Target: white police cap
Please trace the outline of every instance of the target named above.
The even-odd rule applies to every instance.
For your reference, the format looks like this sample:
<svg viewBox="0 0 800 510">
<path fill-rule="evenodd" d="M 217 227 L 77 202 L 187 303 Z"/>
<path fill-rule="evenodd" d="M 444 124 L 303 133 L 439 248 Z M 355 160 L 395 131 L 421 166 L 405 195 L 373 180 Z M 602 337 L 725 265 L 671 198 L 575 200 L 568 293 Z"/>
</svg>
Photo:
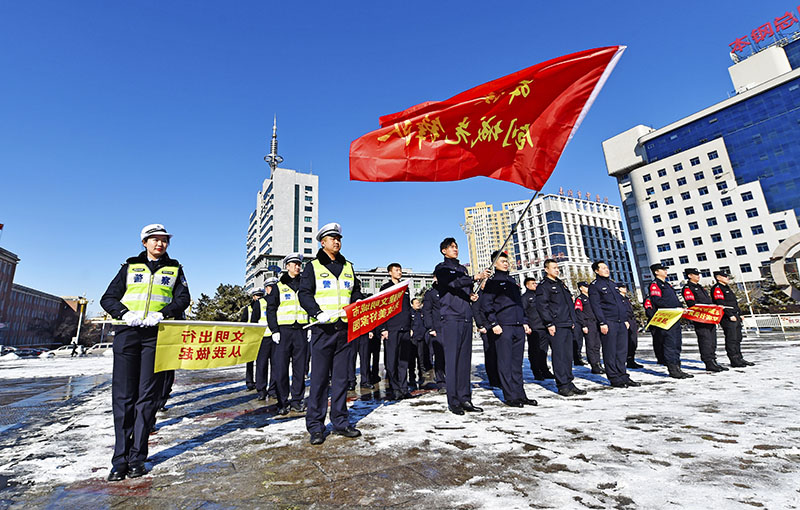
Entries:
<svg viewBox="0 0 800 510">
<path fill-rule="evenodd" d="M 159 235 L 166 236 L 171 239 L 172 235 L 167 232 L 165 228 L 162 224 L 149 224 L 142 228 L 140 235 L 142 241 L 151 236 Z"/>
<path fill-rule="evenodd" d="M 289 262 L 295 262 L 302 265 L 303 259 L 303 254 L 296 252 L 291 253 L 285 257 L 282 262 L 285 268 Z"/>
<path fill-rule="evenodd" d="M 252 296 L 260 294 L 264 296 L 265 292 L 263 288 L 262 288 L 257 287 L 250 290 L 250 295 Z"/>
<path fill-rule="evenodd" d="M 335 236 L 342 237 L 342 229 L 339 223 L 329 223 L 320 228 L 316 237 L 317 241 L 321 241 L 325 236 Z"/>
<path fill-rule="evenodd" d="M 271 285 L 275 284 L 278 282 L 278 278 L 273 276 L 274 277 L 270 277 L 265 280 L 265 287 Z"/>
</svg>

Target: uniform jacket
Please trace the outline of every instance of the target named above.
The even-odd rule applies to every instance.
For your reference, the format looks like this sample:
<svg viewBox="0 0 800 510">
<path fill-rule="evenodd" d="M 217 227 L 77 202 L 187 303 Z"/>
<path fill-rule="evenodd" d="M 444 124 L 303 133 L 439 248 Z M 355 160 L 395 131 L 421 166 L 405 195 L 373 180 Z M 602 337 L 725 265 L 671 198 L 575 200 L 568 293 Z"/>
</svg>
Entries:
<svg viewBox="0 0 800 510">
<path fill-rule="evenodd" d="M 389 319 L 378 327 L 379 331 L 407 331 L 411 330 L 411 308 L 408 289 L 403 294 L 401 309 L 397 314 Z M 395 284 L 390 280 L 381 286 L 380 290 L 382 291 L 387 289 Z"/>
<path fill-rule="evenodd" d="M 581 327 L 596 328 L 597 326 L 597 320 L 591 305 L 588 294 L 586 295 L 580 293 L 576 298 L 574 303 L 576 320 L 577 325 Z"/>
<path fill-rule="evenodd" d="M 629 297 L 624 296 L 620 295 L 625 306 L 626 311 L 627 315 L 626 316 L 626 321 L 628 321 L 630 326 L 636 324 L 636 320 L 632 303 Z"/>
<path fill-rule="evenodd" d="M 574 305 L 570 292 L 562 280 L 545 277 L 538 285 L 536 292 L 536 297 L 537 309 L 545 328 L 554 325 L 557 327 L 573 327 L 575 322 Z"/>
<path fill-rule="evenodd" d="M 708 293 L 704 287 L 697 283 L 687 282 L 687 284 L 683 287 L 682 294 L 687 307 L 690 307 L 696 304 L 713 304 L 711 299 Z"/>
<path fill-rule="evenodd" d="M 422 311 L 423 323 L 427 331 L 438 330 L 441 324 L 441 317 L 439 299 L 439 293 L 435 285 L 431 289 L 426 292 L 423 298 L 423 306 Z"/>
<path fill-rule="evenodd" d="M 251 297 L 251 302 L 241 310 L 240 317 L 240 322 L 258 323 L 261 313 L 261 306 L 259 300 L 254 300 L 253 301 Z M 252 313 L 248 314 L 248 306 L 250 309 Z M 269 329 L 272 330 L 271 324 Z"/>
<path fill-rule="evenodd" d="M 734 316 L 740 318 L 741 314 L 735 293 L 730 289 L 729 285 L 725 285 L 717 282 L 711 289 L 714 304 L 725 306 L 723 319 L 729 319 Z"/>
<path fill-rule="evenodd" d="M 676 292 L 670 284 L 657 278 L 649 285 L 649 298 L 655 310 L 663 308 L 681 308 L 682 306 Z"/>
<path fill-rule="evenodd" d="M 512 278 L 507 271 L 495 270 L 493 275 L 486 283 L 482 297 L 478 302 L 487 322 L 487 330 L 496 326 L 507 326 L 528 324 L 522 300 L 521 291 L 516 279 Z"/>
<path fill-rule="evenodd" d="M 298 292 L 298 299 L 302 308 L 308 313 L 310 317 L 316 317 L 321 311 L 321 310 L 315 299 L 316 287 L 316 280 L 312 263 L 308 263 L 299 277 L 300 281 Z M 316 259 L 337 278 L 341 275 L 346 259 L 339 252 L 333 260 L 321 249 L 317 253 Z M 351 303 L 363 298 L 360 287 L 360 281 L 355 278 L 350 301 Z"/>
<path fill-rule="evenodd" d="M 522 296 L 522 300 L 525 311 L 525 314 L 529 325 L 532 329 L 540 331 L 546 329 L 538 312 L 537 308 L 535 291 L 527 289 Z"/>
<path fill-rule="evenodd" d="M 473 312 L 475 324 L 477 328 L 481 328 L 492 329 L 489 325 L 488 320 L 484 311 L 482 307 L 482 303 L 486 300 L 486 295 L 484 290 L 479 290 L 477 294 L 478 294 L 478 300 L 473 303 Z"/>
<path fill-rule="evenodd" d="M 469 276 L 465 267 L 459 263 L 458 259 L 445 258 L 443 262 L 439 263 L 434 271 L 437 281 L 437 287 L 439 291 L 440 314 L 443 319 L 447 318 L 451 319 L 468 321 L 472 321 L 472 311 L 470 297 L 472 292 L 473 278 Z"/>
<path fill-rule="evenodd" d="M 423 309 L 416 310 L 412 307 L 410 312 L 411 322 L 411 330 L 413 333 L 413 340 L 422 339 L 426 329 L 423 322 Z"/>
<path fill-rule="evenodd" d="M 267 318 L 269 327 L 272 332 L 279 332 L 279 326 L 277 318 L 277 312 L 280 305 L 280 293 L 277 284 L 273 284 L 269 293 L 264 296 L 267 302 Z M 288 273 L 284 272 L 279 279 L 280 283 L 286 285 L 296 292 L 298 292 L 300 287 L 300 275 L 294 278 L 290 277 Z M 302 329 L 304 326 L 296 323 L 288 326 L 294 329 Z"/>
<path fill-rule="evenodd" d="M 617 287 L 617 283 L 609 278 L 598 276 L 595 280 L 590 283 L 589 288 L 589 300 L 591 304 L 599 325 L 603 325 L 611 323 L 621 323 L 628 320 L 628 311 L 625 303 Z"/>
</svg>

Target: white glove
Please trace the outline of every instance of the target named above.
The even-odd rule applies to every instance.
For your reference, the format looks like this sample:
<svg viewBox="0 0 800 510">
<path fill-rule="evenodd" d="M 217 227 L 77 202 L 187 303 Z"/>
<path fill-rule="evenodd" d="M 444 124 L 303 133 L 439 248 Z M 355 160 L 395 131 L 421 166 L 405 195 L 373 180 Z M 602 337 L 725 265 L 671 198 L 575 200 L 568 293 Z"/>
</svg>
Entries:
<svg viewBox="0 0 800 510">
<path fill-rule="evenodd" d="M 275 344 L 279 344 L 280 342 L 280 333 L 273 333 L 272 335 L 272 339 Z"/>
<path fill-rule="evenodd" d="M 127 311 L 122 317 L 122 318 L 128 326 L 142 326 L 142 320 L 137 312 L 131 311 Z"/>
<path fill-rule="evenodd" d="M 163 314 L 160 312 L 150 312 L 142 321 L 142 326 L 147 327 L 152 326 L 156 326 L 163 318 Z"/>
<path fill-rule="evenodd" d="M 321 323 L 327 323 L 332 321 L 332 319 L 338 318 L 338 312 L 332 311 L 323 311 L 315 318 Z"/>
</svg>

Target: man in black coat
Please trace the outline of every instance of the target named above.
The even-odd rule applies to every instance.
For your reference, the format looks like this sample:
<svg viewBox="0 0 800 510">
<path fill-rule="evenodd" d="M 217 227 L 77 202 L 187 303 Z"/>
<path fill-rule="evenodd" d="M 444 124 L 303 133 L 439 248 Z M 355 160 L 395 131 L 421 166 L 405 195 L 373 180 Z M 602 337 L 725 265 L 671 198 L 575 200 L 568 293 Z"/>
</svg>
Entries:
<svg viewBox="0 0 800 510">
<path fill-rule="evenodd" d="M 635 357 L 638 346 L 638 331 L 639 325 L 636 319 L 632 303 L 628 293 L 628 287 L 624 284 L 619 282 L 618 288 L 626 308 L 627 314 L 627 319 L 630 325 L 628 329 L 628 349 L 626 366 L 630 369 L 640 369 L 644 366 L 636 362 Z"/>
<path fill-rule="evenodd" d="M 711 288 L 713 303 L 724 307 L 724 314 L 720 324 L 723 330 L 725 337 L 726 352 L 728 356 L 732 367 L 739 368 L 753 365 L 755 364 L 744 359 L 741 351 L 742 331 L 742 325 L 741 314 L 736 296 L 729 284 L 730 275 L 726 272 L 722 271 L 716 271 L 713 273 L 717 283 Z"/>
<path fill-rule="evenodd" d="M 601 363 L 601 344 L 600 335 L 596 318 L 589 299 L 589 283 L 583 281 L 578 283 L 578 288 L 580 293 L 575 299 L 576 335 L 582 335 L 585 340 L 587 357 L 593 374 L 601 374 L 605 373 Z"/>
<path fill-rule="evenodd" d="M 554 375 L 549 369 L 547 363 L 547 354 L 549 346 L 548 335 L 537 309 L 536 302 L 536 295 L 537 283 L 534 278 L 528 277 L 524 279 L 524 285 L 526 289 L 522 296 L 522 299 L 526 317 L 531 330 L 530 334 L 527 335 L 528 353 L 529 364 L 535 380 L 554 379 Z"/>
<path fill-rule="evenodd" d="M 412 356 L 411 331 L 411 318 L 409 293 L 407 288 L 403 293 L 401 310 L 378 327 L 385 346 L 385 367 L 390 389 L 386 393 L 386 398 L 390 400 L 398 400 L 411 397 L 408 386 L 409 379 L 408 375 L 409 363 Z M 398 263 L 390 263 L 387 269 L 391 280 L 381 286 L 380 290 L 383 291 L 399 283 L 402 277 L 402 266 Z"/>
<path fill-rule="evenodd" d="M 481 337 L 484 351 L 484 364 L 489 386 L 497 388 L 501 387 L 500 379 L 498 375 L 498 363 L 495 342 L 496 338 L 489 333 L 490 326 L 484 310 L 483 303 L 486 299 L 485 290 L 485 285 L 488 280 L 484 280 L 478 292 L 478 299 L 473 306 L 473 312 L 476 328 Z"/>
<path fill-rule="evenodd" d="M 427 290 L 423 297 L 423 321 L 426 331 L 426 340 L 429 346 L 429 350 L 431 354 L 434 373 L 434 381 L 440 393 L 446 392 L 446 380 L 444 347 L 441 338 L 441 315 L 439 297 L 439 292 L 437 288 L 438 283 L 434 277 L 434 282 L 431 288 Z"/>
<path fill-rule="evenodd" d="M 714 372 L 719 372 L 729 370 L 717 363 L 716 358 L 717 337 L 716 336 L 716 325 L 692 321 L 698 341 L 698 345 L 700 353 L 701 359 L 704 363 L 707 371 Z M 701 275 L 698 269 L 694 268 L 687 268 L 684 273 L 687 279 L 687 284 L 683 287 L 682 294 L 687 307 L 690 308 L 698 304 L 704 304 L 709 305 L 713 304 L 712 300 L 705 288 L 699 283 Z"/>
<path fill-rule="evenodd" d="M 655 311 L 664 308 L 683 308 L 673 287 L 667 281 L 667 268 L 659 263 L 651 265 L 651 270 L 656 279 L 649 285 L 649 297 Z M 670 377 L 680 379 L 690 378 L 694 376 L 681 371 L 680 360 L 682 340 L 680 320 L 667 329 L 661 329 L 660 335 L 663 340 L 664 357 Z"/>
</svg>

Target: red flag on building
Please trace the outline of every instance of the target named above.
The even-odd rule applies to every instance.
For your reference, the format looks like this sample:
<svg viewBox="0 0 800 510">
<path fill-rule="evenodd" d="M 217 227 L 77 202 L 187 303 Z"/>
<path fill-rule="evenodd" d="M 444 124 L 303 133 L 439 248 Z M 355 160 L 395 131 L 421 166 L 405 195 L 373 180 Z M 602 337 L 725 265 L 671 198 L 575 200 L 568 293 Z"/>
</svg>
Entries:
<svg viewBox="0 0 800 510">
<path fill-rule="evenodd" d="M 450 181 L 482 176 L 516 183 L 531 189 L 540 190 L 553 171 L 564 148 L 580 124 L 625 47 L 614 46 L 578 52 L 542 63 L 478 86 L 444 101 L 422 103 L 401 112 L 380 118 L 381 128 L 355 140 L 350 147 L 350 179 L 364 181 Z"/>
<path fill-rule="evenodd" d="M 368 298 L 351 304 L 344 307 L 348 321 L 348 342 L 367 333 L 401 311 L 403 303 L 403 296 L 409 287 L 410 280 L 404 280 Z"/>
</svg>

